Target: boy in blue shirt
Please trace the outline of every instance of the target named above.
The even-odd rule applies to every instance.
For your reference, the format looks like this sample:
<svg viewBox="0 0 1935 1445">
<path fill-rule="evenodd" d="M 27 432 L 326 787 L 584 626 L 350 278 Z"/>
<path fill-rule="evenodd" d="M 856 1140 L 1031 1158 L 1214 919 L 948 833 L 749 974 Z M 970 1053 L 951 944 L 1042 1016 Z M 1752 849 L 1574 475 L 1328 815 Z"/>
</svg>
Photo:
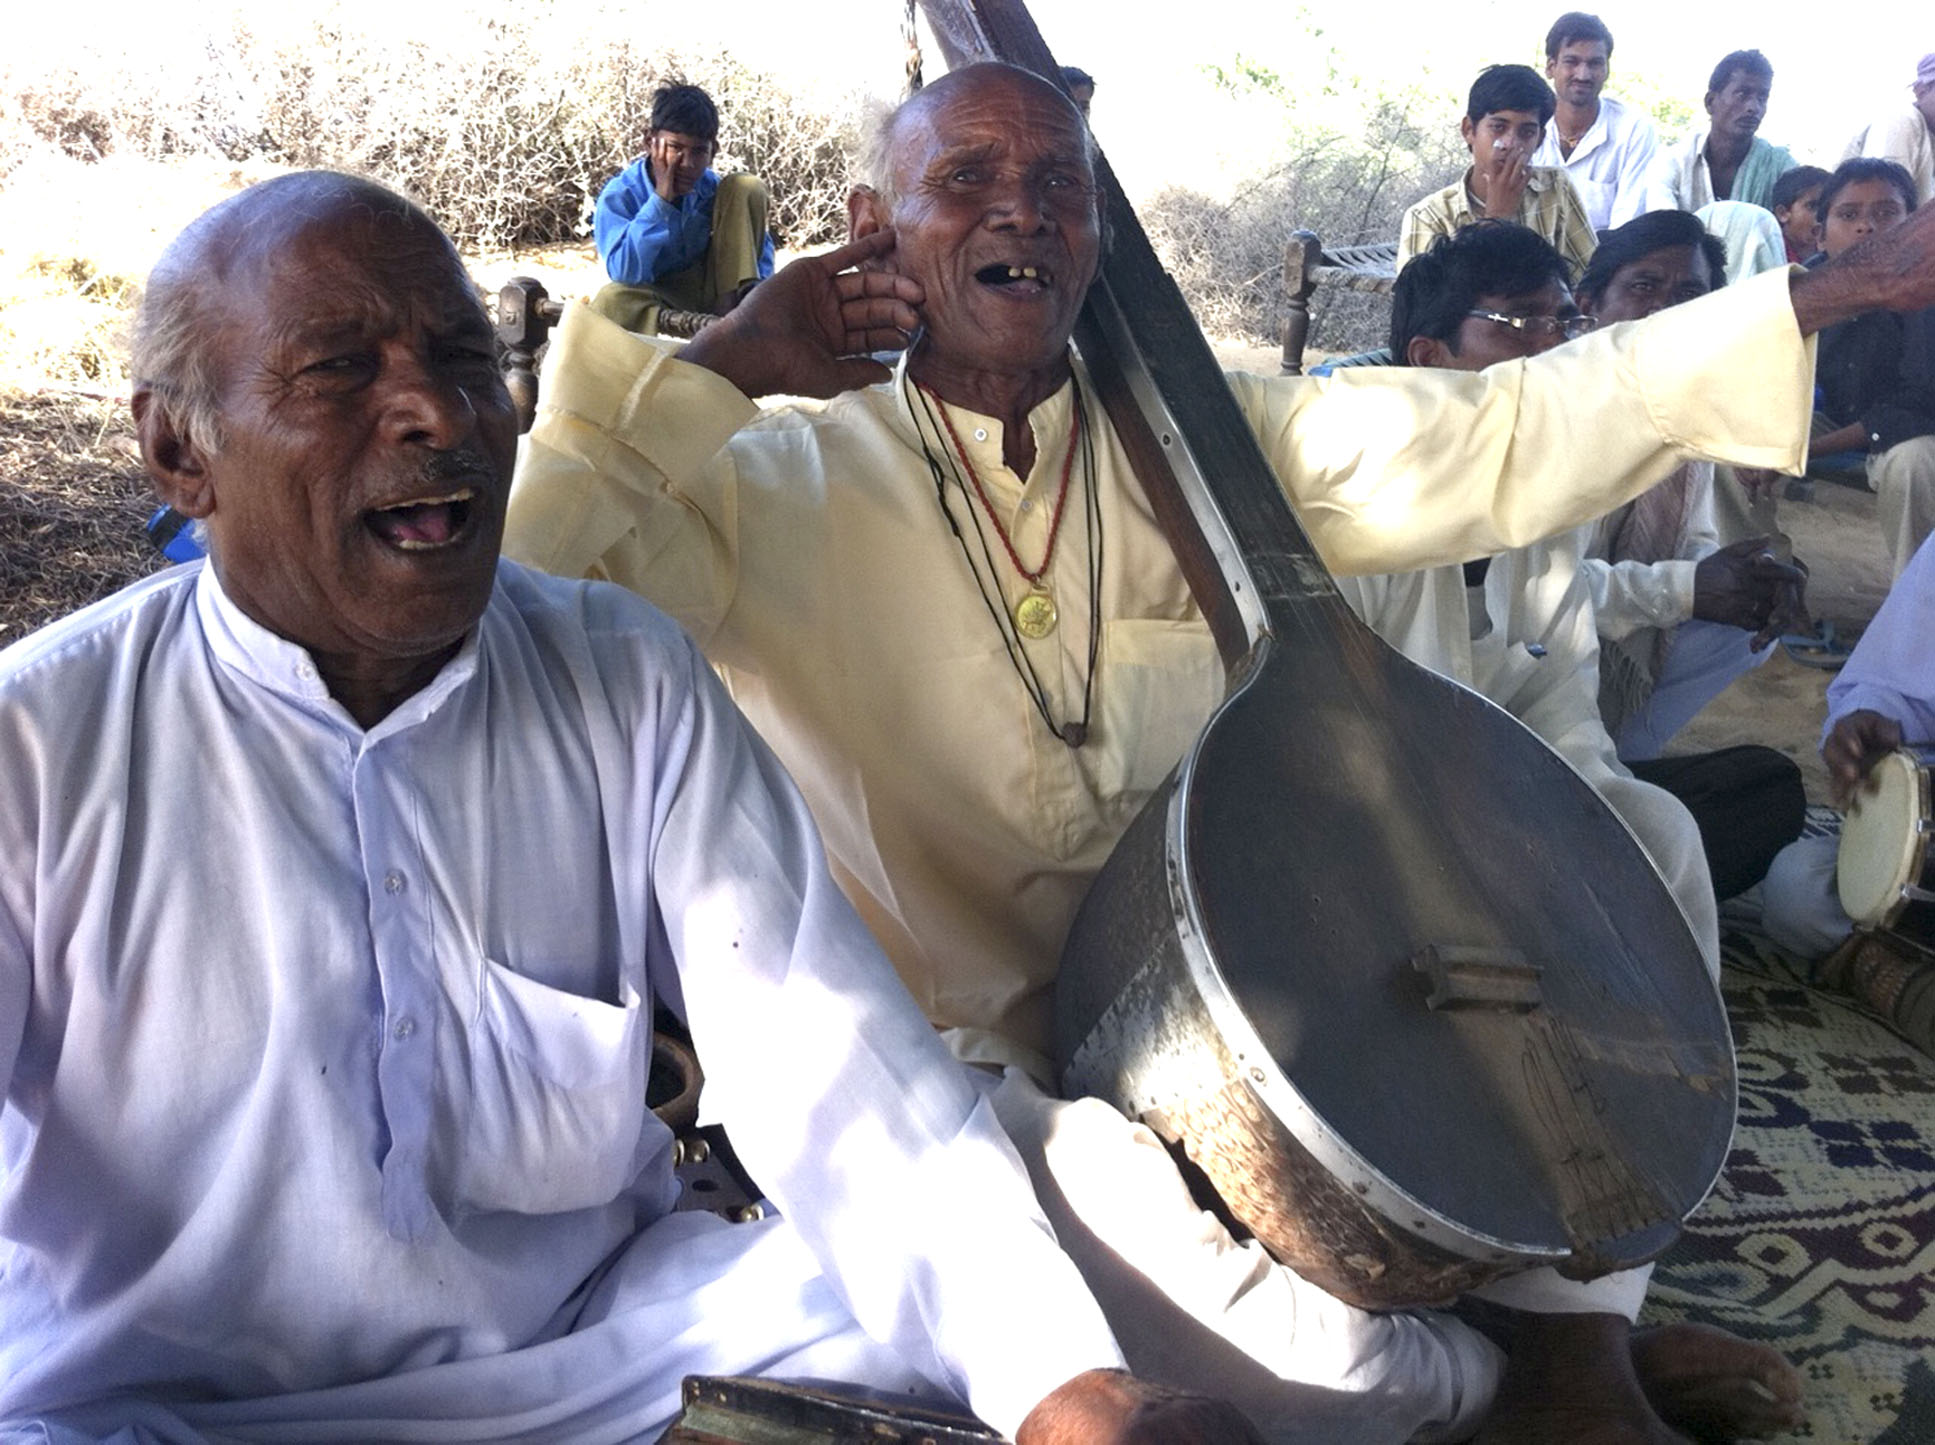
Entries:
<svg viewBox="0 0 1935 1445">
<path fill-rule="evenodd" d="M 632 331 L 688 337 L 733 307 L 751 285 L 774 271 L 774 246 L 767 229 L 768 193 L 758 176 L 743 173 L 721 177 L 709 167 L 717 149 L 718 114 L 712 99 L 698 86 L 673 83 L 654 94 L 646 152 L 604 186 L 594 209 L 594 237 L 612 281 L 593 300 L 594 307 Z"/>
</svg>

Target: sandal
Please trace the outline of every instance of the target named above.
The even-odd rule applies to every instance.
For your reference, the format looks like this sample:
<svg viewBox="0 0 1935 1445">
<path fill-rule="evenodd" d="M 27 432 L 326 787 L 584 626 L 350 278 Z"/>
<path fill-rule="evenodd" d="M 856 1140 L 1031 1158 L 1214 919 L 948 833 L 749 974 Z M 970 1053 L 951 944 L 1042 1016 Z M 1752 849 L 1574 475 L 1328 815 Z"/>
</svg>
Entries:
<svg viewBox="0 0 1935 1445">
<path fill-rule="evenodd" d="M 1782 649 L 1790 660 L 1800 665 L 1821 670 L 1838 671 L 1848 659 L 1852 648 L 1838 638 L 1833 620 L 1822 618 L 1813 633 L 1788 634 L 1779 639 Z"/>
</svg>

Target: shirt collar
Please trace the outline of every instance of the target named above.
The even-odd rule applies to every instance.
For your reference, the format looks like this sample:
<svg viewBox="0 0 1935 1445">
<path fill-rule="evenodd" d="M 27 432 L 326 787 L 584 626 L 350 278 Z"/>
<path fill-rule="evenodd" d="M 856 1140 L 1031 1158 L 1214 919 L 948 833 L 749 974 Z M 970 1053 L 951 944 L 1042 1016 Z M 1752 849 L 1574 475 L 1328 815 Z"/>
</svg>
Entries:
<svg viewBox="0 0 1935 1445">
<path fill-rule="evenodd" d="M 346 730 L 361 734 L 363 730 L 332 696 L 308 649 L 267 629 L 237 606 L 224 590 L 213 566 L 204 562 L 197 584 L 196 605 L 202 629 L 219 664 L 267 691 L 330 718 Z M 421 723 L 477 672 L 482 622 L 467 635 L 459 650 L 430 683 L 402 703 L 367 734 L 367 741 Z M 501 589 L 494 586 L 485 614 L 498 605 Z"/>
<path fill-rule="evenodd" d="M 1082 380 L 1084 393 L 1092 393 L 1078 355 L 1070 348 L 1071 379 L 1032 409 L 1028 417 L 1035 436 L 1037 457 L 1034 475 L 1043 475 L 1042 458 L 1052 455 L 1058 466 L 1071 423 L 1075 381 Z M 941 419 L 938 399 L 928 393 L 928 407 L 922 407 L 921 391 L 907 374 L 908 353 L 903 350 L 895 366 L 894 386 L 899 414 L 912 433 L 916 446 L 924 446 L 946 466 L 954 446 Z M 1006 472 L 1003 456 L 1003 423 L 949 401 L 946 413 L 968 454 L 982 471 L 983 479 Z M 1091 401 L 1088 421 L 1094 426 L 1097 417 Z"/>
<path fill-rule="evenodd" d="M 1611 128 L 1610 100 L 1602 95 L 1593 121 L 1579 138 L 1568 160 L 1575 160 L 1597 148 L 1601 143 L 1609 143 Z M 1556 148 L 1558 141 L 1556 116 L 1549 124 L 1551 128 Z"/>
</svg>

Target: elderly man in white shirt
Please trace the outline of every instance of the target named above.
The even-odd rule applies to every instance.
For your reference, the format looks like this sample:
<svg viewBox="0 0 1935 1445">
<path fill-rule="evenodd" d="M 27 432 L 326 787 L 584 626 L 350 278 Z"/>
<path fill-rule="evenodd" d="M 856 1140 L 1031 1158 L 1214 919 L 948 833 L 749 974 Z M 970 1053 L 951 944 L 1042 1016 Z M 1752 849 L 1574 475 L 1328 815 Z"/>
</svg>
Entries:
<svg viewBox="0 0 1935 1445">
<path fill-rule="evenodd" d="M 676 626 L 618 588 L 544 578 L 497 559 L 516 433 L 487 323 L 450 245 L 421 211 L 369 182 L 313 173 L 254 187 L 191 225 L 152 278 L 137 349 L 136 412 L 145 461 L 167 501 L 210 527 L 212 561 L 154 577 L 0 654 L 0 1139 L 0 1439 L 655 1440 L 688 1372 L 811 1374 L 960 1397 L 1019 1440 L 1149 1439 L 1248 1438 L 1228 1408 L 1134 1382 L 1074 1267 L 1057 1248 L 987 1101 L 946 1054 L 831 881 L 806 807 Z M 672 1136 L 645 1106 L 652 1012 L 661 1005 L 685 1018 L 711 1072 L 706 1097 L 779 1212 L 751 1224 L 673 1210 Z M 854 276 L 848 298 L 909 325 L 911 282 Z"/>
<path fill-rule="evenodd" d="M 1570 11 L 1552 25 L 1545 40 L 1546 76 L 1556 92 L 1556 112 L 1531 160 L 1531 165 L 1561 167 L 1583 202 L 1593 229 L 1601 231 L 1623 224 L 1643 211 L 1646 174 L 1657 149 L 1657 134 L 1649 117 L 1604 93 L 1614 38 L 1597 15 Z"/>
</svg>

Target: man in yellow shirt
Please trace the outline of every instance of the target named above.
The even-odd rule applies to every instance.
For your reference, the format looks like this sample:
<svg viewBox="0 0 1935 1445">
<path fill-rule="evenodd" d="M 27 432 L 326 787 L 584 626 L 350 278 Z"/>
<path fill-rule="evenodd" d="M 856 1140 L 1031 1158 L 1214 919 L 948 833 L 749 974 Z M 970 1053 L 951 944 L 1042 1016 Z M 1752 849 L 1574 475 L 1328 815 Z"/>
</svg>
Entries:
<svg viewBox="0 0 1935 1445">
<path fill-rule="evenodd" d="M 510 507 L 511 554 L 557 571 L 602 573 L 644 593 L 687 624 L 809 798 L 841 883 L 959 1055 L 1011 1068 L 995 1100 L 1012 1132 L 1114 1138 L 1172 1204 L 1169 1232 L 1144 1250 L 1096 1217 L 1080 1221 L 1167 1301 L 1163 1326 L 1096 1284 L 1131 1360 L 1232 1397 L 1275 1439 L 1386 1440 L 1471 1429 L 1491 1406 L 1503 1356 L 1456 1319 L 1355 1312 L 1203 1224 L 1159 1146 L 1095 1100 L 1063 1106 L 1043 1094 L 1048 1005 L 1061 944 L 1088 883 L 1223 693 L 1223 671 L 1201 614 L 1067 343 L 1099 258 L 1101 227 L 1087 131 L 1061 92 L 1007 67 L 970 67 L 930 86 L 889 121 L 880 174 L 850 202 L 854 246 L 786 269 L 675 358 L 575 307 L 555 339 L 541 411 Z M 1328 563 L 1342 571 L 1396 571 L 1496 552 L 1586 520 L 1658 480 L 1684 451 L 1705 450 L 1749 465 L 1795 466 L 1805 443 L 1812 370 L 1804 335 L 1855 307 L 1898 303 L 1917 267 L 1883 264 L 1794 281 L 1772 277 L 1528 362 L 1473 375 L 1386 369 L 1319 381 L 1231 377 L 1239 401 Z M 1561 1409 L 1567 1422 L 1660 1422 L 1640 1384 L 1670 1411 L 1668 1374 L 1719 1397 L 1726 1426 L 1767 1429 L 1791 1418 L 1792 1375 L 1772 1357 L 1724 1338 L 1649 1337 L 1628 1364 L 1624 1316 L 1568 1316 L 1572 1344 L 1514 1351 L 1494 1429 L 1541 1439 L 1526 1411 Z M 1554 485 L 1544 460 L 1557 448 L 1594 459 L 1591 497 Z M 894 274 L 871 325 L 848 329 L 837 302 Z M 918 332 L 897 374 L 855 356 L 896 339 L 893 330 Z M 825 406 L 757 411 L 751 395 L 825 395 L 856 386 Z M 1183 1353 L 1207 1330 L 1236 1345 L 1213 1361 Z M 1105 1208 L 1136 1192 L 1110 1184 L 1092 1192 Z M 1894 245 L 1935 249 L 1920 227 Z"/>
</svg>

